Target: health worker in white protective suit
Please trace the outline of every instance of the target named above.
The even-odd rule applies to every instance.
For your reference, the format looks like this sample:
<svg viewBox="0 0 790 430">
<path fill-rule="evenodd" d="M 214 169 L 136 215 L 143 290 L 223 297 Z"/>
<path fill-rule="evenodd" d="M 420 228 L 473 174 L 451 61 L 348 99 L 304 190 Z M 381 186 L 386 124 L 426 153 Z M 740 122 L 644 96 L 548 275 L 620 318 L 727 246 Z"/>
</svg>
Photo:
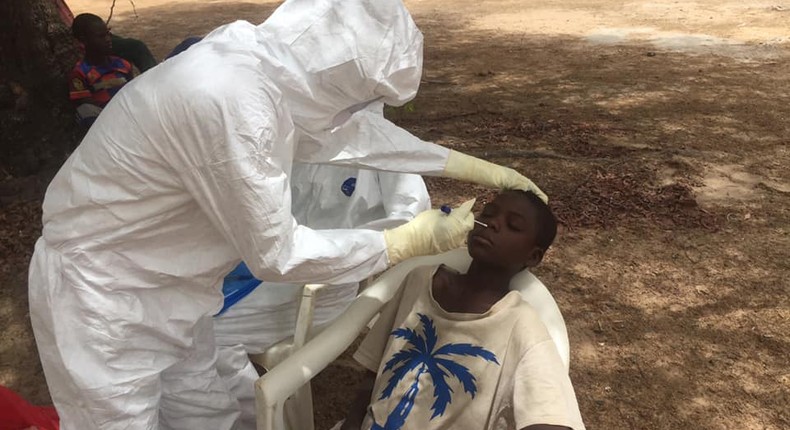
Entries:
<svg viewBox="0 0 790 430">
<path fill-rule="evenodd" d="M 430 198 L 424 182 L 419 175 L 366 170 L 349 167 L 294 163 L 291 174 L 292 206 L 293 215 L 299 224 L 318 229 L 345 228 L 380 229 L 396 227 L 412 219 L 418 214 L 431 208 Z M 247 354 L 261 354 L 274 344 L 293 335 L 303 284 L 263 282 L 256 280 L 243 263 L 223 279 L 225 302 L 222 312 L 214 318 L 214 331 L 218 354 L 216 368 L 239 404 L 241 413 L 235 430 L 252 430 L 256 429 L 254 385 L 258 375 Z M 338 317 L 356 297 L 359 286 L 358 282 L 323 286 L 318 292 L 314 304 L 313 326 L 321 326 Z"/>
<path fill-rule="evenodd" d="M 30 315 L 45 375 L 64 430 L 117 429 L 231 429 L 237 419 L 239 406 L 217 374 L 211 320 L 203 317 L 218 312 L 223 301 L 217 282 L 243 259 L 257 278 L 275 282 L 355 282 L 414 255 L 436 253 L 460 246 L 473 222 L 469 204 L 446 216 L 437 210 L 423 212 L 410 223 L 382 232 L 367 230 L 314 230 L 298 225 L 291 214 L 289 175 L 293 161 L 318 162 L 450 177 L 501 188 L 536 189 L 533 183 L 516 172 L 421 140 L 385 120 L 373 104 L 401 105 L 416 96 L 422 67 L 422 37 L 401 1 L 345 0 L 287 0 L 260 27 L 240 21 L 219 28 L 187 51 L 155 67 L 126 85 L 112 100 L 50 184 L 43 205 L 43 232 L 35 247 L 29 274 Z"/>
</svg>

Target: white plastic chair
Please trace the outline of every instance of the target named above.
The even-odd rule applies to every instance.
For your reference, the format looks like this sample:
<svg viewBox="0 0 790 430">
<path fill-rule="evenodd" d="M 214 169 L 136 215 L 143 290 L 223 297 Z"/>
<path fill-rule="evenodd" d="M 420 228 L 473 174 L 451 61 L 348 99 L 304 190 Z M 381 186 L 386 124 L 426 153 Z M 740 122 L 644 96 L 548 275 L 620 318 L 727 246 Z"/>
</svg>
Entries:
<svg viewBox="0 0 790 430">
<path fill-rule="evenodd" d="M 313 407 L 309 382 L 348 348 L 367 325 L 396 294 L 404 278 L 416 267 L 442 263 L 461 272 L 466 272 L 471 261 L 465 247 L 441 255 L 411 258 L 387 270 L 357 297 L 347 310 L 312 339 L 304 343 L 310 336 L 310 321 L 312 317 L 312 301 L 320 286 L 306 286 L 297 321 L 297 332 L 293 340 L 274 347 L 252 360 L 264 365 L 269 371 L 255 382 L 257 430 L 314 430 Z M 532 305 L 545 325 L 556 346 L 567 370 L 569 366 L 569 345 L 566 327 L 558 306 L 545 286 L 531 273 L 524 271 L 513 279 L 512 288 L 521 292 L 522 296 Z"/>
<path fill-rule="evenodd" d="M 313 325 L 313 319 L 316 299 L 319 292 L 327 284 L 306 284 L 303 288 L 300 299 L 295 328 L 293 337 L 288 338 L 270 347 L 264 353 L 250 355 L 250 360 L 255 363 L 270 371 L 304 345 L 315 333 Z M 292 396 L 283 405 L 282 412 L 288 425 L 280 428 L 314 430 L 312 396 L 310 383 L 308 379 L 304 384 L 294 391 Z M 256 395 L 256 410 L 258 409 L 257 394 Z"/>
</svg>

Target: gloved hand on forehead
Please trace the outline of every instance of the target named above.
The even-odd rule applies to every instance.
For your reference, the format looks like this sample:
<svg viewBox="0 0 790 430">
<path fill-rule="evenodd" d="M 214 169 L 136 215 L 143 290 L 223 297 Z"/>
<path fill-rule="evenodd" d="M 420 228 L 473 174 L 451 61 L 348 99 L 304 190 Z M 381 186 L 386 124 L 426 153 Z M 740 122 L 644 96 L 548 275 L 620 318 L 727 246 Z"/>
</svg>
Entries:
<svg viewBox="0 0 790 430">
<path fill-rule="evenodd" d="M 467 181 L 486 186 L 503 189 L 515 189 L 533 192 L 545 202 L 549 201 L 547 195 L 530 180 L 513 169 L 505 167 L 461 153 L 457 151 L 451 150 L 442 176 L 455 179 Z"/>
<path fill-rule="evenodd" d="M 391 230 L 385 230 L 384 233 L 390 265 L 394 265 L 402 261 L 415 256 L 437 254 L 461 247 L 465 242 L 468 233 L 473 227 L 474 218 L 471 210 L 476 200 L 472 199 L 464 203 L 458 208 L 447 214 L 439 210 L 431 210 L 420 213 L 412 221 Z"/>
</svg>

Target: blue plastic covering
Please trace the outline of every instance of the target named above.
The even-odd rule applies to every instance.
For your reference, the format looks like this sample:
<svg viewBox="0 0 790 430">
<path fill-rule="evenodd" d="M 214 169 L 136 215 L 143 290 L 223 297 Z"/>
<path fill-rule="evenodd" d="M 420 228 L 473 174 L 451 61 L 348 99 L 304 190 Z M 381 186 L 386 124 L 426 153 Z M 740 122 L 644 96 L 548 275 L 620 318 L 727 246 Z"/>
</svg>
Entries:
<svg viewBox="0 0 790 430">
<path fill-rule="evenodd" d="M 262 283 L 254 277 L 244 262 L 242 262 L 224 278 L 223 287 L 224 303 L 222 309 L 215 315 L 220 315 L 249 294 Z"/>
<path fill-rule="evenodd" d="M 195 44 L 199 42 L 204 38 L 201 37 L 189 37 L 178 44 L 164 59 L 168 59 L 177 55 L 185 51 L 190 47 Z"/>
</svg>

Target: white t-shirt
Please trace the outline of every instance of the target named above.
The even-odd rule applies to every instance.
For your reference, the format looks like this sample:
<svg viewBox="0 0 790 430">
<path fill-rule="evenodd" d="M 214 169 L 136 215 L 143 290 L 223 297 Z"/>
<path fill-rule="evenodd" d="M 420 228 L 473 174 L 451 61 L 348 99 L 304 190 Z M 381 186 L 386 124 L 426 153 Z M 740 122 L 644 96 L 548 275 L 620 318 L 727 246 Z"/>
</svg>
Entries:
<svg viewBox="0 0 790 430">
<path fill-rule="evenodd" d="M 443 310 L 433 298 L 430 288 L 438 266 L 420 267 L 407 276 L 398 296 L 386 306 L 377 322 L 353 357 L 377 375 L 370 406 L 361 429 L 412 430 L 519 430 L 530 425 L 545 424 L 570 427 L 575 430 L 584 430 L 573 387 L 555 346 L 545 327 L 529 304 L 515 290 L 509 293 L 483 314 L 452 313 Z"/>
</svg>

